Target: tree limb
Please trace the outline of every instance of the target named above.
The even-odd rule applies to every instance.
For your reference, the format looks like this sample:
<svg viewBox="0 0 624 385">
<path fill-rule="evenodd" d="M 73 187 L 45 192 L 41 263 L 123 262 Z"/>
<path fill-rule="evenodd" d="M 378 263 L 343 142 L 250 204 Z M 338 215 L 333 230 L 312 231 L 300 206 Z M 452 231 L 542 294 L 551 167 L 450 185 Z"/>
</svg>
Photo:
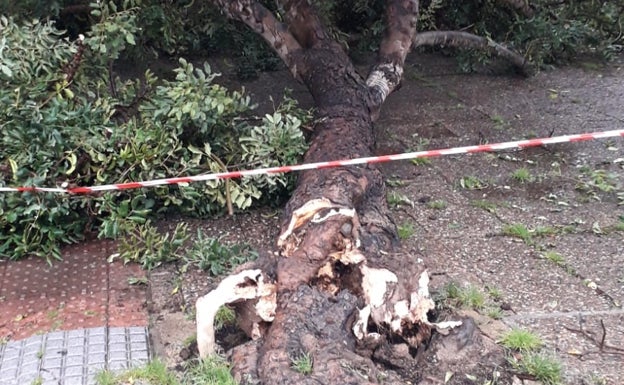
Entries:
<svg viewBox="0 0 624 385">
<path fill-rule="evenodd" d="M 412 39 L 416 32 L 416 25 L 418 17 L 419 0 L 388 0 L 386 10 L 386 29 L 380 47 L 377 63 L 371 71 L 366 81 L 371 98 L 371 105 L 372 117 L 376 117 L 381 106 L 389 94 L 399 86 L 402 76 L 405 59 L 412 46 Z"/>
<path fill-rule="evenodd" d="M 475 49 L 486 50 L 494 54 L 503 58 L 511 63 L 519 69 L 523 75 L 527 75 L 531 73 L 532 69 L 529 62 L 522 56 L 514 52 L 500 44 L 495 42 L 490 39 L 478 36 L 470 33 L 457 31 L 430 31 L 417 34 L 414 38 L 413 43 L 414 47 L 425 46 L 448 46 L 458 48 L 471 48 Z"/>
<path fill-rule="evenodd" d="M 219 7 L 229 18 L 243 22 L 255 32 L 264 38 L 271 47 L 288 67 L 295 79 L 301 80 L 301 73 L 304 72 L 304 63 L 301 59 L 302 47 L 284 24 L 279 22 L 274 15 L 259 2 L 251 0 L 237 0 L 233 1 L 223 0 L 212 0 L 212 3 Z"/>
<path fill-rule="evenodd" d="M 286 22 L 288 23 L 290 32 L 292 33 L 303 48 L 310 48 L 316 46 L 322 41 L 327 39 L 327 35 L 317 14 L 312 7 L 308 0 L 281 0 L 280 2 L 286 11 L 285 16 Z"/>
</svg>

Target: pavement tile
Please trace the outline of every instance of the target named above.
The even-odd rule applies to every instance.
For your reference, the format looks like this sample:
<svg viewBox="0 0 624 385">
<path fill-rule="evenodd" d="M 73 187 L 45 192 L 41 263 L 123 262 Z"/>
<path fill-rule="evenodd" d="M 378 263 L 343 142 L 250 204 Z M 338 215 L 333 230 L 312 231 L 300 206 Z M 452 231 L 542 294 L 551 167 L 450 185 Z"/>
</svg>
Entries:
<svg viewBox="0 0 624 385">
<path fill-rule="evenodd" d="M 49 265 L 40 258 L 28 258 L 14 262 L 0 261 L 0 353 L 0 385 L 20 385 L 29 384 L 39 378 L 43 385 L 76 384 L 94 384 L 94 375 L 103 369 L 119 369 L 148 362 L 151 357 L 147 327 L 146 286 L 131 286 L 128 282 L 128 277 L 144 277 L 145 273 L 137 266 L 127 265 L 117 262 L 109 264 L 106 260 L 113 245 L 109 242 L 97 241 L 88 245 L 72 245 L 63 250 L 64 259 Z M 136 353 L 129 353 L 127 349 L 137 349 Z"/>
<path fill-rule="evenodd" d="M 19 340 L 34 335 L 56 330 L 86 329 L 101 326 L 145 326 L 149 323 L 146 305 L 146 287 L 141 285 L 132 286 L 128 282 L 128 278 L 133 277 L 144 278 L 146 273 L 137 265 L 123 265 L 120 261 L 110 264 L 106 260 L 113 249 L 113 243 L 106 241 L 96 241 L 85 245 L 72 245 L 63 249 L 63 261 L 54 261 L 51 266 L 40 258 L 27 258 L 9 263 L 3 261 L 0 265 L 0 306 L 4 310 L 0 314 L 0 338 L 11 340 Z"/>
<path fill-rule="evenodd" d="M 0 385 L 20 385 L 29 384 L 40 376 L 44 384 L 75 383 L 94 384 L 94 375 L 104 369 L 121 369 L 143 364 L 151 360 L 148 330 L 144 327 L 120 328 L 97 327 L 89 329 L 82 329 L 39 335 L 17 341 L 11 341 L 0 348 Z"/>
</svg>

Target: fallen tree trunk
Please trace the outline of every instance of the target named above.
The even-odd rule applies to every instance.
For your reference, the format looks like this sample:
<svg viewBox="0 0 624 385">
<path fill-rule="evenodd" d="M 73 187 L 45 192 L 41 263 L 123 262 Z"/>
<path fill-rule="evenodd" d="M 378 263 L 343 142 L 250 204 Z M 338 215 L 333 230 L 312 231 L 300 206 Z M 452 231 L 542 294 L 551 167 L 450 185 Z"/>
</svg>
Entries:
<svg viewBox="0 0 624 385">
<path fill-rule="evenodd" d="M 260 270 L 246 270 L 228 278 L 216 291 L 199 300 L 197 305 L 198 341 L 201 357 L 211 354 L 214 347 L 211 320 L 218 300 L 236 304 L 243 327 L 253 340 L 232 350 L 231 355 L 233 371 L 240 383 L 285 384 L 343 384 L 404 383 L 396 373 L 379 369 L 375 362 L 381 362 L 396 368 L 406 360 L 414 360 L 413 355 L 431 336 L 432 328 L 455 326 L 460 324 L 432 325 L 426 317 L 434 305 L 428 293 L 428 276 L 424 266 L 411 258 L 404 258 L 391 253 L 399 240 L 385 201 L 385 185 L 380 171 L 372 165 L 309 171 L 300 174 L 297 187 L 285 209 L 284 221 L 278 243 L 281 251 L 279 257 L 265 257 L 254 266 Z M 400 83 L 405 59 L 413 42 L 418 12 L 418 0 L 387 0 L 387 29 L 380 48 L 378 60 L 366 81 L 359 75 L 341 46 L 328 38 L 316 14 L 306 0 L 281 1 L 287 26 L 256 1 L 215 1 L 229 16 L 243 22 L 266 39 L 285 62 L 294 76 L 305 84 L 313 96 L 318 118 L 304 162 L 313 162 L 371 156 L 374 147 L 373 124 L 385 99 Z M 294 360 L 307 355 L 313 360 L 312 373 L 303 374 L 291 367 Z"/>
</svg>

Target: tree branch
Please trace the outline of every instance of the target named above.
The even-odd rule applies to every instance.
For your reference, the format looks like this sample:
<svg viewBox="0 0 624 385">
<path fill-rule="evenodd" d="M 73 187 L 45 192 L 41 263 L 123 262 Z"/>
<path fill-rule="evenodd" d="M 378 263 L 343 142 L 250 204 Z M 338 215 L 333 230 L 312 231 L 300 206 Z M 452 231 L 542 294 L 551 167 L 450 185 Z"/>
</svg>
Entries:
<svg viewBox="0 0 624 385">
<path fill-rule="evenodd" d="M 290 32 L 292 33 L 303 48 L 310 48 L 316 46 L 322 41 L 327 39 L 327 35 L 317 14 L 310 4 L 308 0 L 281 0 L 280 2 L 286 11 L 285 16 L 286 22 L 288 23 Z"/>
<path fill-rule="evenodd" d="M 286 65 L 297 80 L 301 80 L 301 75 L 305 70 L 302 58 L 302 47 L 292 34 L 290 33 L 285 25 L 279 22 L 272 12 L 267 9 L 257 1 L 249 0 L 238 0 L 234 1 L 222 0 L 212 0 L 212 3 L 219 7 L 229 18 L 243 22 L 255 32 L 264 38 L 271 47 L 278 55 Z"/>
<path fill-rule="evenodd" d="M 414 47 L 423 46 L 448 46 L 458 48 L 471 48 L 475 49 L 486 50 L 508 61 L 518 68 L 522 74 L 527 75 L 531 73 L 532 69 L 530 63 L 522 56 L 514 52 L 500 44 L 489 39 L 465 32 L 453 31 L 431 31 L 417 34 L 414 38 L 413 43 Z"/>
<path fill-rule="evenodd" d="M 412 39 L 416 32 L 416 26 L 418 15 L 418 0 L 388 0 L 386 11 L 386 30 L 380 46 L 377 63 L 373 68 L 368 77 L 367 84 L 371 98 L 371 108 L 373 119 L 377 116 L 381 106 L 389 94 L 397 88 L 401 81 L 405 59 L 412 45 Z"/>
</svg>

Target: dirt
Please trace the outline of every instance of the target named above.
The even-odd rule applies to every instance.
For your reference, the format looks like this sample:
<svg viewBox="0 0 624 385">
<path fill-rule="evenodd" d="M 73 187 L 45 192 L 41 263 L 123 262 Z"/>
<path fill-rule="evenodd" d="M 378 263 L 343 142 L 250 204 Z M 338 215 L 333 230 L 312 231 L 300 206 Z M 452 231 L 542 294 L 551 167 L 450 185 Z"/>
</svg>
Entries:
<svg viewBox="0 0 624 385">
<path fill-rule="evenodd" d="M 381 165 L 392 196 L 400 198 L 393 210 L 394 220 L 399 226 L 412 227 L 414 234 L 403 240 L 399 253 L 412 260 L 422 259 L 429 268 L 434 290 L 453 280 L 460 285 L 471 284 L 484 290 L 496 288 L 502 297 L 488 299 L 502 314 L 500 321 L 471 310 L 463 310 L 454 317 L 470 316 L 474 321 L 474 334 L 448 337 L 440 350 L 420 352 L 433 364 L 423 368 L 404 366 L 403 378 L 406 383 L 441 384 L 452 374 L 449 384 L 483 384 L 497 376 L 499 384 L 529 384 L 531 378 L 519 375 L 506 363 L 508 355 L 496 342 L 504 332 L 517 326 L 539 333 L 545 342 L 545 352 L 562 361 L 564 384 L 623 384 L 622 350 L 608 348 L 624 346 L 623 302 L 624 298 L 624 140 L 608 139 L 486 154 L 450 156 L 417 163 L 406 161 Z M 507 74 L 460 74 L 451 58 L 414 54 L 410 57 L 402 88 L 389 98 L 376 125 L 378 154 L 471 145 L 623 128 L 624 72 L 623 59 L 597 70 L 571 67 L 540 73 L 527 79 Z M 149 278 L 151 329 L 157 352 L 171 366 L 179 365 L 192 352 L 187 349 L 195 330 L 193 311 L 195 300 L 215 286 L 219 279 L 192 269 L 181 271 L 181 266 L 172 265 L 152 271 Z M 208 236 L 222 237 L 227 242 L 247 242 L 259 250 L 274 252 L 279 226 L 279 212 L 270 208 L 210 220 L 193 222 L 191 227 L 201 227 Z M 284 72 L 263 73 L 258 80 L 243 84 L 264 112 L 274 105 L 269 96 L 278 100 L 287 87 L 304 106 L 312 105 L 308 93 Z M 508 235 L 505 229 L 519 223 L 533 232 L 526 241 Z M 554 262 L 545 258 L 548 252 L 560 254 L 562 261 Z M 520 169 L 529 170 L 526 179 L 513 174 Z M 474 178 L 480 182 L 469 189 L 467 181 Z M 231 86 L 237 84 L 229 78 L 225 81 Z"/>
</svg>

